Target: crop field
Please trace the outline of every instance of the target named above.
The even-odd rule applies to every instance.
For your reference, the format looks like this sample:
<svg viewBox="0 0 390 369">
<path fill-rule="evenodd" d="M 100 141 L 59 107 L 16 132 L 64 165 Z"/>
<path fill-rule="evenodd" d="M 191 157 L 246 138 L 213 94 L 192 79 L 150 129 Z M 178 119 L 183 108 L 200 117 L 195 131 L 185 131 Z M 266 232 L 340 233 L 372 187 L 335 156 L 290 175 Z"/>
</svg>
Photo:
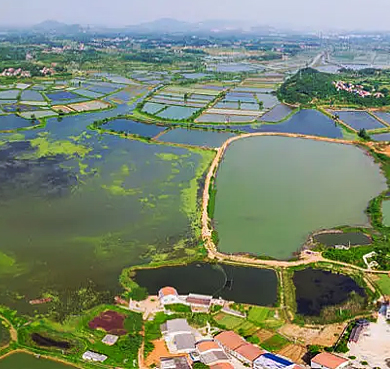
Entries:
<svg viewBox="0 0 390 369">
<path fill-rule="evenodd" d="M 125 316 L 115 311 L 107 311 L 103 312 L 88 323 L 88 326 L 92 329 L 102 329 L 107 332 L 113 334 L 118 335 L 122 335 L 126 334 L 126 330 L 124 328 Z"/>
<path fill-rule="evenodd" d="M 390 277 L 386 275 L 381 275 L 377 277 L 379 278 L 376 282 L 379 286 L 383 294 L 390 296 Z"/>
<path fill-rule="evenodd" d="M 241 318 L 230 315 L 224 313 L 220 313 L 213 318 L 220 324 L 224 326 L 229 330 L 233 330 L 245 322 L 245 320 Z"/>
<path fill-rule="evenodd" d="M 272 352 L 278 351 L 280 350 L 288 344 L 290 344 L 288 340 L 282 336 L 278 334 L 275 334 L 275 335 L 268 339 L 262 342 L 261 346 L 265 349 Z"/>
</svg>

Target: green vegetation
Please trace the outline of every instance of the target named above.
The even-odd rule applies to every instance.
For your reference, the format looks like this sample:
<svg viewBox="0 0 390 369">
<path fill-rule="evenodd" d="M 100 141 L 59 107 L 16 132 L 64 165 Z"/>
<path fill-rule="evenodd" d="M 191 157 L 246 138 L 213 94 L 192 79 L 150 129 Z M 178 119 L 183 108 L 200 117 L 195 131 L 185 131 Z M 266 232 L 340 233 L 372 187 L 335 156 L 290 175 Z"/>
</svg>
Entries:
<svg viewBox="0 0 390 369">
<path fill-rule="evenodd" d="M 165 309 L 172 312 L 185 313 L 190 313 L 191 311 L 191 307 L 187 305 L 181 304 L 168 304 L 170 305 L 165 305 Z"/>
<path fill-rule="evenodd" d="M 275 335 L 268 339 L 262 342 L 261 345 L 263 348 L 269 351 L 278 351 L 280 350 L 290 342 L 285 338 L 278 334 L 275 334 Z"/>
<path fill-rule="evenodd" d="M 346 80 L 356 84 L 362 84 L 366 91 L 378 90 L 377 73 L 379 73 L 389 79 L 388 73 L 376 71 L 373 75 L 364 70 L 357 73 L 346 70 L 342 74 L 338 75 L 323 73 L 311 68 L 306 68 L 299 71 L 293 76 L 285 81 L 280 87 L 277 93 L 280 100 L 293 104 L 319 104 L 359 106 L 376 107 L 390 105 L 390 97 L 388 94 L 388 90 L 384 88 L 379 90 L 385 96 L 378 98 L 373 96 L 361 97 L 359 95 L 342 90 L 338 91 L 332 83 L 337 80 Z"/>
<path fill-rule="evenodd" d="M 379 288 L 384 295 L 390 296 L 390 277 L 387 275 L 385 275 L 381 274 L 383 275 L 378 275 L 378 280 L 376 280 L 376 284 L 380 287 Z"/>
</svg>

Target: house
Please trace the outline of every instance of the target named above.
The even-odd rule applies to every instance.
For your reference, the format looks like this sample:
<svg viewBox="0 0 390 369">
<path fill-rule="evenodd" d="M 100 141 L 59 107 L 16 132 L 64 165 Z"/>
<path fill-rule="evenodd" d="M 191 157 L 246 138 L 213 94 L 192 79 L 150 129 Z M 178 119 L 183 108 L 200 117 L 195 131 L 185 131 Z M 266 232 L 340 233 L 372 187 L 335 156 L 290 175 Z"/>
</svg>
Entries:
<svg viewBox="0 0 390 369">
<path fill-rule="evenodd" d="M 215 341 L 229 354 L 233 356 L 235 356 L 235 350 L 246 343 L 246 341 L 233 331 L 226 331 L 221 333 L 220 333 L 214 337 Z"/>
<path fill-rule="evenodd" d="M 85 360 L 97 362 L 104 362 L 108 357 L 105 355 L 99 354 L 91 351 L 87 351 L 83 354 L 82 358 Z"/>
<path fill-rule="evenodd" d="M 311 359 L 311 368 L 320 369 L 340 369 L 345 367 L 349 364 L 348 360 L 333 354 L 326 352 L 322 352 Z"/>
<path fill-rule="evenodd" d="M 178 293 L 176 289 L 172 287 L 164 287 L 159 290 L 158 295 L 159 300 L 162 306 L 166 305 L 179 303 L 183 303 L 183 301 L 179 299 L 179 297 Z"/>
<path fill-rule="evenodd" d="M 200 361 L 205 364 L 209 366 L 214 365 L 220 363 L 227 363 L 230 361 L 229 358 L 221 347 L 216 342 L 212 340 L 202 341 L 195 344 L 199 354 Z"/>
<path fill-rule="evenodd" d="M 188 362 L 186 357 L 184 356 L 178 356 L 176 357 L 164 358 L 160 358 L 160 369 L 191 369 L 191 367 Z"/>
<path fill-rule="evenodd" d="M 203 295 L 195 294 L 190 293 L 187 297 L 186 300 L 187 306 L 188 304 L 191 308 L 192 312 L 208 312 L 210 308 L 212 300 L 212 296 Z"/>
<path fill-rule="evenodd" d="M 258 347 L 248 343 L 246 344 L 241 346 L 235 350 L 236 354 L 236 356 L 239 360 L 245 364 L 252 365 L 256 358 L 257 359 L 261 355 L 266 353 L 266 351 L 261 349 Z"/>
<path fill-rule="evenodd" d="M 193 333 L 193 329 L 190 327 L 185 319 L 174 319 L 168 321 L 160 326 L 161 331 L 163 335 L 169 351 L 172 353 L 190 353 L 195 351 L 195 337 Z"/>
<path fill-rule="evenodd" d="M 102 343 L 106 344 L 107 345 L 111 346 L 115 344 L 119 338 L 118 336 L 110 334 L 108 334 L 102 339 Z"/>
<path fill-rule="evenodd" d="M 285 368 L 292 369 L 296 366 L 295 365 L 294 363 L 280 356 L 274 354 L 268 353 L 264 353 L 264 354 L 255 359 L 253 364 L 253 368 L 258 369 L 283 369 Z"/>
</svg>

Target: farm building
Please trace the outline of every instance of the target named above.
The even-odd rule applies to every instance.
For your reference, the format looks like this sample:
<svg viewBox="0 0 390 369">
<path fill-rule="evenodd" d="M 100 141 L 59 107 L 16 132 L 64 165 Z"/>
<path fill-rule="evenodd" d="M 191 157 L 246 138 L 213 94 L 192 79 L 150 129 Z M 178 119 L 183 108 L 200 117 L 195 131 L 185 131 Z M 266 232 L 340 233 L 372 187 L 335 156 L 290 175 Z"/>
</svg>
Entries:
<svg viewBox="0 0 390 369">
<path fill-rule="evenodd" d="M 168 348 L 171 353 L 189 353 L 195 351 L 195 342 L 194 330 L 190 327 L 185 319 L 174 319 L 168 321 L 160 326 L 161 331 L 163 335 Z"/>
<path fill-rule="evenodd" d="M 176 356 L 178 357 L 164 358 L 160 358 L 160 369 L 190 369 L 191 367 L 188 362 L 186 357 L 184 356 Z"/>
<path fill-rule="evenodd" d="M 349 363 L 349 361 L 336 355 L 326 352 L 322 352 L 311 359 L 311 368 L 318 369 L 340 369 L 346 367 Z"/>
<path fill-rule="evenodd" d="M 114 345 L 117 341 L 119 337 L 115 335 L 109 334 L 108 334 L 102 339 L 102 343 L 103 343 L 110 346 Z"/>
<path fill-rule="evenodd" d="M 292 369 L 296 366 L 295 365 L 294 363 L 280 356 L 269 353 L 264 353 L 264 354 L 260 356 L 255 360 L 253 364 L 253 368 L 258 369 L 282 369 L 287 368 Z"/>
<path fill-rule="evenodd" d="M 255 360 L 261 355 L 265 353 L 265 351 L 247 342 L 241 337 L 233 331 L 227 331 L 219 334 L 215 336 L 215 340 L 225 349 L 227 353 L 236 358 L 245 364 L 252 365 Z"/>
<path fill-rule="evenodd" d="M 203 341 L 196 343 L 196 347 L 199 353 L 200 361 L 209 366 L 214 365 L 220 363 L 228 363 L 229 359 L 223 349 L 214 341 L 209 340 L 207 341 Z"/>
<path fill-rule="evenodd" d="M 179 297 L 178 293 L 176 289 L 172 287 L 164 287 L 159 290 L 158 295 L 160 303 L 164 306 L 165 305 L 179 303 L 183 303 L 183 301 L 179 299 Z"/>
<path fill-rule="evenodd" d="M 83 354 L 82 358 L 85 360 L 97 362 L 104 362 L 108 357 L 105 355 L 99 354 L 91 351 L 87 351 Z"/>
<path fill-rule="evenodd" d="M 195 294 L 189 294 L 186 299 L 186 303 L 190 306 L 192 311 L 195 312 L 208 312 L 210 308 L 212 300 L 212 296 L 201 295 Z"/>
</svg>

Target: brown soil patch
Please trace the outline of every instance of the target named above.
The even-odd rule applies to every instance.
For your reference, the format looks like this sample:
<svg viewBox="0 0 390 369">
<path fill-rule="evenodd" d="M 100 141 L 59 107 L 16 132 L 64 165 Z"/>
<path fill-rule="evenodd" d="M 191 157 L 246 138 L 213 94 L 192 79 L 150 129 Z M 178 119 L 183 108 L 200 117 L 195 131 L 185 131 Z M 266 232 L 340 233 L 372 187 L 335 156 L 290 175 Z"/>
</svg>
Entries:
<svg viewBox="0 0 390 369">
<path fill-rule="evenodd" d="M 304 346 L 302 346 L 294 344 L 290 344 L 286 346 L 281 350 L 277 352 L 278 354 L 283 356 L 298 364 L 304 364 L 303 360 L 302 359 L 305 354 L 306 354 L 307 350 Z"/>
<path fill-rule="evenodd" d="M 261 329 L 257 331 L 255 335 L 259 338 L 260 342 L 263 342 L 270 338 L 274 335 L 274 333 L 263 329 Z"/>
<path fill-rule="evenodd" d="M 88 326 L 92 329 L 97 329 L 99 328 L 104 330 L 109 333 L 117 335 L 124 335 L 127 333 L 124 327 L 125 316 L 117 312 L 113 311 L 105 311 L 95 318 L 88 323 Z"/>
<path fill-rule="evenodd" d="M 160 338 L 162 339 L 152 341 L 154 345 L 154 349 L 148 356 L 145 360 L 145 365 L 148 367 L 152 366 L 153 364 L 159 367 L 160 362 L 160 358 L 163 357 L 181 356 L 182 355 L 178 355 L 170 354 L 166 346 L 164 339 Z"/>
<path fill-rule="evenodd" d="M 343 331 L 346 324 L 335 324 L 324 326 L 319 326 L 314 328 L 304 327 L 300 327 L 296 325 L 292 324 L 286 324 L 278 331 L 292 340 L 296 340 L 301 343 L 305 345 L 312 345 L 331 346 L 335 344 L 339 336 Z"/>
</svg>

